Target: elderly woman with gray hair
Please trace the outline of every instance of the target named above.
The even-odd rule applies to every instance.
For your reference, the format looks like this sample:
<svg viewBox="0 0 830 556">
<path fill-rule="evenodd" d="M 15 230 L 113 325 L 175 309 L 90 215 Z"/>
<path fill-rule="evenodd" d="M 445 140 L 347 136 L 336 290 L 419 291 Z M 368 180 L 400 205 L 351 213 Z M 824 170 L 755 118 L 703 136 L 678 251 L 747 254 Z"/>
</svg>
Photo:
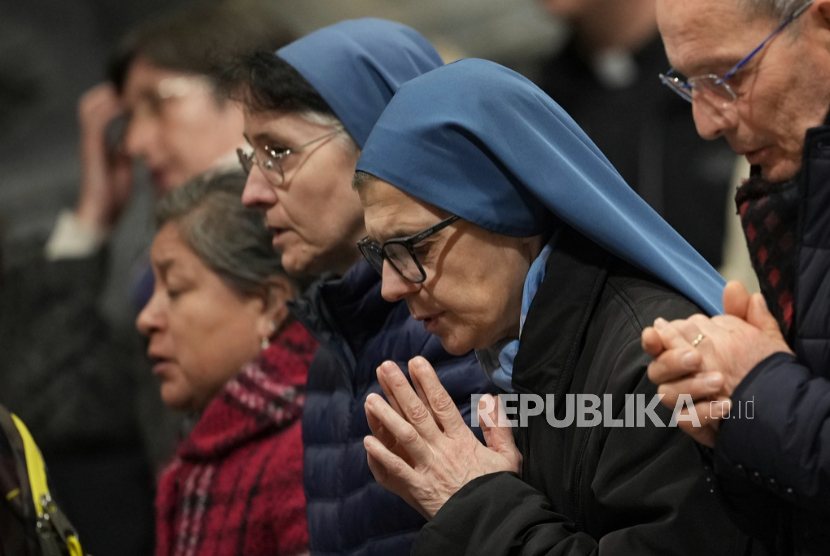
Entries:
<svg viewBox="0 0 830 556">
<path fill-rule="evenodd" d="M 186 546 L 191 554 L 299 554 L 307 551 L 305 501 L 302 489 L 302 451 L 300 423 L 307 369 L 318 344 L 289 314 L 285 302 L 295 294 L 296 285 L 285 274 L 271 247 L 271 236 L 263 225 L 261 212 L 243 207 L 240 200 L 246 175 L 233 173 L 200 177 L 167 194 L 155 209 L 157 232 L 150 252 L 156 287 L 149 302 L 137 318 L 138 330 L 150 339 L 147 352 L 153 363 L 153 372 L 161 381 L 161 397 L 170 408 L 198 412 L 200 417 L 186 439 L 181 442 L 175 458 L 162 475 L 157 496 L 157 555 L 179 554 Z"/>
</svg>

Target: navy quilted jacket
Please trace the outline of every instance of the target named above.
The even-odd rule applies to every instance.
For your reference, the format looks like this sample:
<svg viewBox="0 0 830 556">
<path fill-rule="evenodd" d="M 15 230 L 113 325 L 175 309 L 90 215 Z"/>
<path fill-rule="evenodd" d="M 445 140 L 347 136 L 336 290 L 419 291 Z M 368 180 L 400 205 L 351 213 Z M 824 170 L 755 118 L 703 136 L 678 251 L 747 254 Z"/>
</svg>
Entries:
<svg viewBox="0 0 830 556">
<path fill-rule="evenodd" d="M 823 126 L 809 130 L 806 138 L 801 182 L 798 239 L 798 274 L 795 286 L 795 357 L 784 353 L 774 354 L 760 363 L 746 376 L 733 393 L 733 415 L 721 425 L 714 458 L 715 473 L 739 524 L 752 535 L 765 541 L 769 554 L 830 554 L 830 374 L 830 117 Z M 743 409 L 740 419 L 734 415 L 738 406 Z"/>
<path fill-rule="evenodd" d="M 420 354 L 433 364 L 442 382 L 469 424 L 471 394 L 494 390 L 472 353 L 458 358 L 444 351 L 438 338 L 427 333 L 421 323 L 412 319 L 404 302 L 388 303 L 380 296 L 381 276 L 362 260 L 343 278 L 319 282 L 302 298 L 291 303 L 291 310 L 320 341 L 321 346 L 309 370 L 306 403 L 303 416 L 304 472 L 310 552 L 314 555 L 396 556 L 408 554 L 417 533 L 426 521 L 401 499 L 376 483 L 368 467 L 363 438 L 370 433 L 363 404 L 370 393 L 382 393 L 375 370 L 384 360 L 393 360 L 406 372 L 408 359 Z"/>
</svg>

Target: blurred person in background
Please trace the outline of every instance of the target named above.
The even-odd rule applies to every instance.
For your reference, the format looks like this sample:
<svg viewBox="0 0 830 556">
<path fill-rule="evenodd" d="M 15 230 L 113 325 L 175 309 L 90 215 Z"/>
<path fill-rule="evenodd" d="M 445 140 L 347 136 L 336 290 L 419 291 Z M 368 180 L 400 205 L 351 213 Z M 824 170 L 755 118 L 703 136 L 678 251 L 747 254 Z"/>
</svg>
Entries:
<svg viewBox="0 0 830 556">
<path fill-rule="evenodd" d="M 289 307 L 322 344 L 309 370 L 308 399 L 303 415 L 304 477 L 311 553 L 322 555 L 408 555 L 413 541 L 425 521 L 415 510 L 374 482 L 362 440 L 370 431 L 363 405 L 368 395 L 381 392 L 376 369 L 386 359 L 403 364 L 418 353 L 433 360 L 438 375 L 462 414 L 469 417 L 471 394 L 493 390 L 471 352 L 454 357 L 410 315 L 405 302 L 387 303 L 380 295 L 381 277 L 362 259 L 356 242 L 365 236 L 362 207 L 350 185 L 360 151 L 376 119 L 402 83 L 443 64 L 439 55 L 420 33 L 401 24 L 371 18 L 343 22 L 321 29 L 275 52 L 267 51 L 242 59 L 225 73 L 225 84 L 245 107 L 245 133 L 254 151 L 239 155 L 249 175 L 243 199 L 245 205 L 261 208 L 286 271 L 293 275 L 328 275 Z"/>
<path fill-rule="evenodd" d="M 254 10 L 214 3 L 197 5 L 146 23 L 123 38 L 110 67 L 110 81 L 93 88 L 79 102 L 81 137 L 81 180 L 77 206 L 61 215 L 41 254 L 8 271 L 0 306 L 0 401 L 27 423 L 49 463 L 54 491 L 65 501 L 65 511 L 85 536 L 85 548 L 98 556 L 148 553 L 153 543 L 153 466 L 170 457 L 180 421 L 159 402 L 136 331 L 113 321 L 102 313 L 101 297 L 109 279 L 109 242 L 133 190 L 133 164 L 141 159 L 147 166 L 157 195 L 214 166 L 233 160 L 234 149 L 242 143 L 242 110 L 216 93 L 206 75 L 214 59 L 263 46 L 275 48 L 288 40 L 281 26 Z M 152 292 L 152 274 L 146 261 L 137 262 L 132 295 L 137 312 Z"/>
<path fill-rule="evenodd" d="M 124 208 L 132 183 L 132 172 L 124 169 L 139 159 L 146 166 L 155 194 L 160 195 L 210 168 L 236 164 L 235 148 L 242 146 L 243 117 L 240 108 L 217 92 L 209 76 L 215 64 L 231 56 L 263 47 L 275 49 L 291 41 L 282 27 L 259 11 L 226 4 L 202 4 L 182 10 L 136 30 L 123 39 L 109 66 L 109 81 L 96 86 L 82 98 L 79 106 L 82 128 L 82 179 L 79 200 L 73 215 L 74 223 L 93 233 L 99 240 L 109 232 Z M 136 310 L 140 310 L 148 297 L 152 284 L 148 271 L 139 276 L 132 295 Z M 46 252 L 60 241 L 58 227 Z"/>
<path fill-rule="evenodd" d="M 749 262 L 743 253 L 743 239 L 740 233 L 727 234 L 729 221 L 738 219 L 733 206 L 735 157 L 724 140 L 709 142 L 698 138 L 693 119 L 683 101 L 662 86 L 654 76 L 665 69 L 667 60 L 657 26 L 654 0 L 540 0 L 541 4 L 551 15 L 564 21 L 570 29 L 569 39 L 561 49 L 534 69 L 532 79 L 568 112 L 607 157 L 631 187 L 717 269 L 728 263 L 729 278 L 742 278 L 751 272 L 739 274 L 741 268 L 749 268 Z M 740 262 L 726 261 L 723 256 L 725 242 L 738 242 L 739 248 L 726 251 L 739 254 Z"/>
<path fill-rule="evenodd" d="M 263 226 L 261 212 L 243 207 L 240 200 L 246 176 L 238 171 L 197 178 L 164 196 L 154 211 L 158 232 L 152 244 L 151 259 L 156 281 L 153 295 L 137 318 L 137 328 L 149 338 L 148 355 L 153 360 L 153 374 L 161 379 L 161 397 L 170 408 L 198 413 L 198 421 L 178 448 L 176 457 L 163 473 L 157 496 L 157 556 L 177 555 L 183 547 L 192 547 L 191 555 L 229 555 L 243 554 L 296 555 L 307 551 L 307 534 L 302 477 L 302 443 L 300 422 L 308 367 L 318 343 L 289 313 L 286 303 L 299 288 L 285 273 L 273 251 L 270 232 Z"/>
</svg>

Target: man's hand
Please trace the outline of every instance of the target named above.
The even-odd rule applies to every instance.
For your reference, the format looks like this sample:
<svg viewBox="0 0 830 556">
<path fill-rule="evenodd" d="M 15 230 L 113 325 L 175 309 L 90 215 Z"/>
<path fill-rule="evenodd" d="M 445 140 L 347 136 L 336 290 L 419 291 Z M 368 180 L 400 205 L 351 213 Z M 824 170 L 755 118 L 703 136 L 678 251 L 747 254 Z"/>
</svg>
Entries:
<svg viewBox="0 0 830 556">
<path fill-rule="evenodd" d="M 389 403 L 377 395 L 369 395 L 365 405 L 368 421 L 374 435 L 364 439 L 370 468 L 378 483 L 399 495 L 428 519 L 435 515 L 448 499 L 470 480 L 486 474 L 501 471 L 519 472 L 521 468 L 521 455 L 515 445 L 510 428 L 488 427 L 483 423 L 486 447 L 475 438 L 429 363 L 419 356 L 409 362 L 410 376 L 415 386 L 414 391 L 399 368 L 393 362 L 385 362 L 378 370 L 378 376 Z M 488 394 L 480 402 L 495 408 L 488 414 L 492 423 L 498 424 L 498 406 Z"/>
<path fill-rule="evenodd" d="M 123 110 L 113 85 L 109 83 L 102 83 L 86 92 L 79 102 L 79 116 L 81 131 L 81 160 L 82 170 L 79 200 L 75 213 L 77 219 L 89 227 L 99 230 L 109 230 L 117 221 L 130 195 L 132 187 L 132 163 L 129 157 L 119 146 L 115 150 L 107 145 L 106 131 L 110 122 L 121 114 Z"/>
<path fill-rule="evenodd" d="M 750 296 L 741 283 L 731 281 L 724 291 L 724 306 L 727 314 L 709 318 L 703 315 L 695 315 L 687 319 L 670 322 L 658 318 L 653 326 L 644 330 L 642 340 L 644 350 L 655 358 L 648 368 L 649 378 L 658 385 L 658 393 L 664 394 L 662 401 L 667 407 L 675 407 L 680 394 L 690 394 L 702 426 L 694 428 L 690 422 L 679 422 L 680 427 L 704 445 L 713 446 L 719 419 L 729 411 L 731 394 L 746 374 L 766 357 L 780 351 L 791 352 L 781 333 L 777 322 L 768 310 L 761 294 Z"/>
</svg>

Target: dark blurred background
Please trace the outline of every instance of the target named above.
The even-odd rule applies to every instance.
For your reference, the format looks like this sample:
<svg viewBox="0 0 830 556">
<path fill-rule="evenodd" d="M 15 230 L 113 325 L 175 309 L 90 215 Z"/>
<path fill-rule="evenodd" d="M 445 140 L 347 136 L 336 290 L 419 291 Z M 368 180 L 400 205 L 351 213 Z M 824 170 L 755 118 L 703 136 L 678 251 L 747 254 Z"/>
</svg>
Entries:
<svg viewBox="0 0 830 556">
<path fill-rule="evenodd" d="M 28 0 L 24 2 L 0 2 L 0 228 L 3 233 L 7 264 L 26 256 L 27 237 L 41 239 L 48 235 L 61 208 L 73 208 L 78 190 L 79 171 L 77 101 L 82 93 L 103 79 L 107 58 L 120 37 L 134 25 L 165 11 L 195 2 L 182 0 Z M 473 56 L 491 59 L 517 69 L 556 47 L 563 29 L 533 0 L 345 0 L 266 0 L 258 5 L 272 11 L 298 36 L 342 19 L 367 16 L 385 17 L 411 25 L 436 44 L 446 58 Z M 123 218 L 114 240 L 111 261 L 117 277 L 148 242 L 147 215 L 151 201 L 148 187 L 137 187 L 127 215 Z M 105 298 L 105 311 L 116 319 L 127 314 L 125 284 L 114 279 Z M 234 0 L 251 6 L 260 0 Z"/>
<path fill-rule="evenodd" d="M 754 280 L 731 198 L 735 157 L 725 144 L 703 143 L 696 135 L 689 106 L 660 84 L 656 74 L 668 67 L 653 21 L 637 45 L 601 44 L 593 54 L 580 39 L 597 35 L 605 42 L 631 26 L 640 27 L 634 7 L 654 0 L 628 0 L 622 10 L 617 0 L 27 0 L 0 0 L 0 243 L 3 265 L 10 266 L 43 256 L 43 242 L 52 231 L 60 210 L 75 208 L 80 182 L 78 101 L 82 94 L 103 80 L 110 55 L 121 38 L 136 25 L 184 6 L 219 1 L 266 13 L 297 37 L 344 19 L 371 16 L 407 23 L 425 35 L 448 62 L 465 56 L 494 60 L 536 80 L 566 108 L 612 159 L 626 179 L 706 256 L 717 267 L 727 258 L 734 268 L 725 273 L 728 277 Z M 131 277 L 151 239 L 149 216 L 154 195 L 140 165 L 132 197 L 107 246 L 108 282 L 100 303 L 108 324 L 138 339 L 134 326 L 135 310 L 130 304 Z M 168 434 L 146 439 L 151 457 L 157 466 L 169 457 Z M 731 222 L 734 249 L 739 255 L 721 255 L 725 223 Z M 67 331 L 59 323 L 38 336 L 38 347 Z M 163 410 L 141 402 L 146 420 L 165 421 Z M 159 405 L 156 383 L 145 397 Z M 550 14 L 570 14 L 569 25 Z M 161 424 L 151 422 L 147 429 L 162 430 Z M 35 314 L 23 300 L 23 313 Z M 78 493 L 76 503 L 84 504 L 83 493 Z M 600 33 L 588 32 L 599 22 Z M 18 407 L 30 401 L 17 398 Z M 60 419 L 71 424 L 82 419 Z M 7 320 L 17 322 L 11 310 Z"/>
</svg>

